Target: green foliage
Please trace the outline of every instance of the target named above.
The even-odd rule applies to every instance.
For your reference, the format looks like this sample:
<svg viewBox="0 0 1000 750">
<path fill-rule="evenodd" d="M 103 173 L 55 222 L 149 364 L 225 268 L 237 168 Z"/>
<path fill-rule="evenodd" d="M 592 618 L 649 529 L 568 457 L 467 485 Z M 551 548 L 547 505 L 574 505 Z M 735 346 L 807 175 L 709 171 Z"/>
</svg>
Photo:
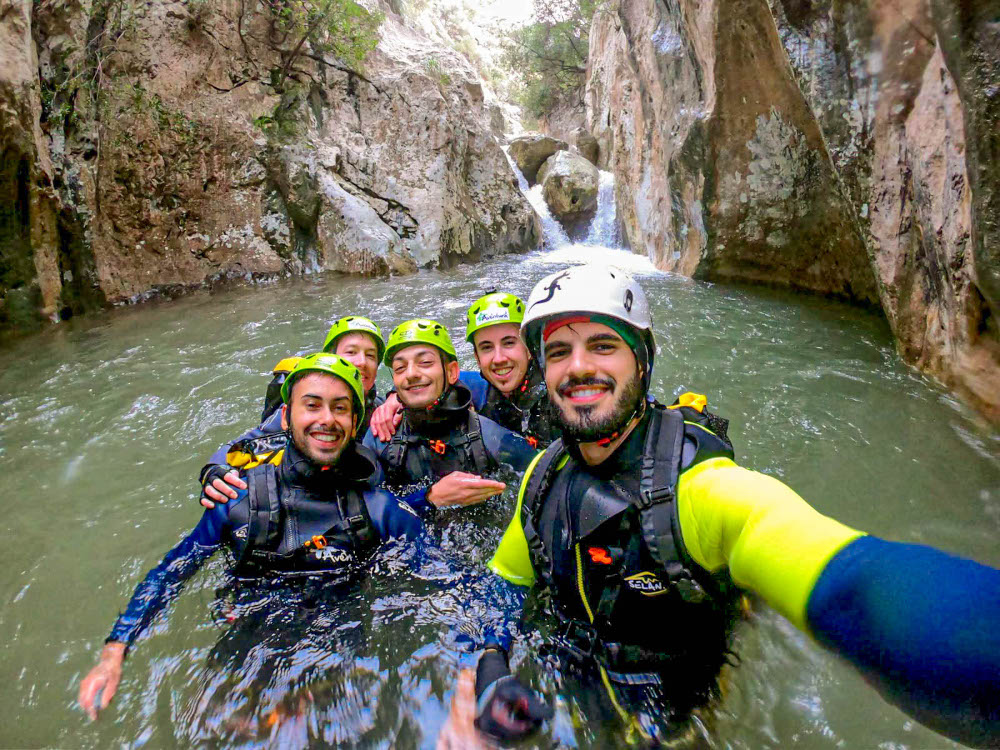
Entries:
<svg viewBox="0 0 1000 750">
<path fill-rule="evenodd" d="M 440 86 L 444 87 L 450 84 L 452 79 L 449 74 L 443 71 L 439 61 L 435 58 L 431 57 L 424 62 L 424 67 L 431 76 L 436 79 Z"/>
<path fill-rule="evenodd" d="M 559 100 L 579 93 L 585 83 L 590 27 L 594 14 L 599 11 L 605 0 L 534 0 L 534 17 L 532 23 L 509 32 L 503 44 L 503 63 L 514 74 L 520 77 L 522 83 L 516 97 L 529 116 L 542 117 Z"/>
<path fill-rule="evenodd" d="M 353 0 L 264 0 L 262 4 L 272 16 L 272 42 L 285 60 L 279 79 L 276 83 L 279 87 L 302 56 L 323 58 L 327 54 L 349 69 L 360 70 L 366 57 L 378 45 L 378 31 L 384 19 L 384 14 L 367 10 Z"/>
</svg>

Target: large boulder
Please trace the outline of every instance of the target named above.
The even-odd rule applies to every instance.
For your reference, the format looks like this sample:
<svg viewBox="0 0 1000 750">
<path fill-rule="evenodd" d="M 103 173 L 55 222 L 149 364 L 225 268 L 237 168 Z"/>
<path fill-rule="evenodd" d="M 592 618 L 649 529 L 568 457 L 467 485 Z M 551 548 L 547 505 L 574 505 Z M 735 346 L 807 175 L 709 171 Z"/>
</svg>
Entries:
<svg viewBox="0 0 1000 750">
<path fill-rule="evenodd" d="M 530 185 L 536 184 L 538 171 L 549 158 L 558 151 L 568 149 L 568 144 L 564 141 L 549 136 L 536 133 L 516 137 L 509 144 L 509 154 L 524 176 Z"/>
<path fill-rule="evenodd" d="M 577 153 L 568 151 L 559 151 L 549 158 L 538 172 L 538 180 L 541 185 L 544 198 L 554 216 L 560 220 L 572 240 L 586 234 L 586 230 L 596 211 L 598 194 L 599 174 L 598 169 L 589 161 Z"/>
<path fill-rule="evenodd" d="M 731 279 L 785 286 L 882 306 L 905 359 L 948 384 L 985 413 L 1000 421 L 1000 331 L 995 321 L 1000 291 L 1000 263 L 995 241 L 998 211 L 997 128 L 995 0 L 975 1 L 958 13 L 951 3 L 903 0 L 897 3 L 776 0 L 682 0 L 666 4 L 648 0 L 612 0 L 591 27 L 587 91 L 588 125 L 615 177 L 617 213 L 630 246 L 650 257 L 662 269 L 704 278 Z"/>
</svg>

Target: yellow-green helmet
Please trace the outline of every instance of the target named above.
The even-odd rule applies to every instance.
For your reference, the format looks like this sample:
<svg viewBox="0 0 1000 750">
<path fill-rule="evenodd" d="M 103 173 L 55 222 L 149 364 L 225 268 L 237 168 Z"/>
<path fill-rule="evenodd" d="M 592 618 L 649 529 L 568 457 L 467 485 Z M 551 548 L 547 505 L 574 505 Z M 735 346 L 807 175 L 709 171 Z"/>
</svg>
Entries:
<svg viewBox="0 0 1000 750">
<path fill-rule="evenodd" d="M 282 385 L 281 394 L 284 403 L 288 405 L 294 383 L 302 376 L 310 372 L 323 372 L 340 378 L 348 385 L 354 397 L 354 406 L 359 424 L 364 418 L 364 392 L 360 373 L 354 365 L 338 355 L 324 352 L 320 352 L 307 355 L 300 360 L 288 375 Z"/>
<path fill-rule="evenodd" d="M 475 332 L 493 325 L 508 323 L 520 325 L 524 318 L 525 306 L 521 299 L 512 294 L 498 292 L 494 292 L 479 298 L 468 310 L 467 317 L 466 340 L 472 343 Z"/>
<path fill-rule="evenodd" d="M 441 324 L 435 321 L 427 319 L 414 319 L 402 322 L 391 332 L 387 345 L 384 362 L 387 366 L 391 366 L 392 359 L 397 351 L 404 347 L 419 343 L 424 343 L 435 347 L 452 358 L 457 360 L 457 354 L 446 328 Z"/>
<path fill-rule="evenodd" d="M 377 356 L 380 362 L 385 352 L 385 341 L 380 329 L 373 321 L 368 318 L 360 316 L 347 316 L 336 321 L 330 328 L 323 345 L 323 352 L 333 352 L 340 337 L 349 333 L 359 332 L 371 335 L 375 340 L 377 348 Z"/>
</svg>

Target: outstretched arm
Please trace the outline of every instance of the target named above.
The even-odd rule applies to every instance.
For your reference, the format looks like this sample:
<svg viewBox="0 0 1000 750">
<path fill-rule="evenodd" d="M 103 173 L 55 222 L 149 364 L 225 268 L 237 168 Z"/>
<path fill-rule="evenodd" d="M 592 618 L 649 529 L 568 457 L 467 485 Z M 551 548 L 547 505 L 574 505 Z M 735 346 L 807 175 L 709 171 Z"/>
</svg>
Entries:
<svg viewBox="0 0 1000 750">
<path fill-rule="evenodd" d="M 698 564 L 712 571 L 727 565 L 734 582 L 757 593 L 799 627 L 854 664 L 889 701 L 934 730 L 968 744 L 996 745 L 1000 724 L 1000 571 L 929 548 L 871 538 L 819 513 L 779 480 L 740 468 L 727 459 L 712 459 L 684 472 L 678 485 L 678 512 L 684 546 Z"/>
<path fill-rule="evenodd" d="M 117 689 L 121 677 L 122 665 L 128 648 L 158 612 L 162 610 L 179 591 L 185 581 L 190 578 L 219 545 L 225 513 L 222 509 L 215 511 L 206 511 L 196 528 L 172 549 L 155 568 L 151 570 L 137 587 L 125 611 L 117 619 L 102 651 L 99 662 L 81 682 L 78 697 L 80 705 L 92 719 L 96 719 L 98 712 L 109 705 Z"/>
</svg>

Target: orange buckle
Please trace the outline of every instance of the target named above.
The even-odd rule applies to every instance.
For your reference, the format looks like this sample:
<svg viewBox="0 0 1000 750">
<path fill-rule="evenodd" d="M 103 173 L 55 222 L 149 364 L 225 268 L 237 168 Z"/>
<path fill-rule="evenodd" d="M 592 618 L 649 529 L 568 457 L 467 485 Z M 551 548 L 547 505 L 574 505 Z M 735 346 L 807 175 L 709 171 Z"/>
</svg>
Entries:
<svg viewBox="0 0 1000 750">
<path fill-rule="evenodd" d="M 613 562 L 606 549 L 595 547 L 590 547 L 588 552 L 593 562 L 606 565 L 611 565 Z"/>
<path fill-rule="evenodd" d="M 327 545 L 327 541 L 324 536 L 320 535 L 314 535 L 311 539 L 306 541 L 304 546 L 308 547 L 313 546 L 317 549 L 323 549 Z"/>
<path fill-rule="evenodd" d="M 537 450 L 538 444 L 538 439 L 534 437 L 530 436 L 525 436 L 526 440 L 532 448 L 536 448 Z"/>
<path fill-rule="evenodd" d="M 446 445 L 443 441 L 439 440 L 430 440 L 429 443 L 430 448 L 435 452 L 440 455 L 444 454 L 446 450 Z"/>
</svg>

